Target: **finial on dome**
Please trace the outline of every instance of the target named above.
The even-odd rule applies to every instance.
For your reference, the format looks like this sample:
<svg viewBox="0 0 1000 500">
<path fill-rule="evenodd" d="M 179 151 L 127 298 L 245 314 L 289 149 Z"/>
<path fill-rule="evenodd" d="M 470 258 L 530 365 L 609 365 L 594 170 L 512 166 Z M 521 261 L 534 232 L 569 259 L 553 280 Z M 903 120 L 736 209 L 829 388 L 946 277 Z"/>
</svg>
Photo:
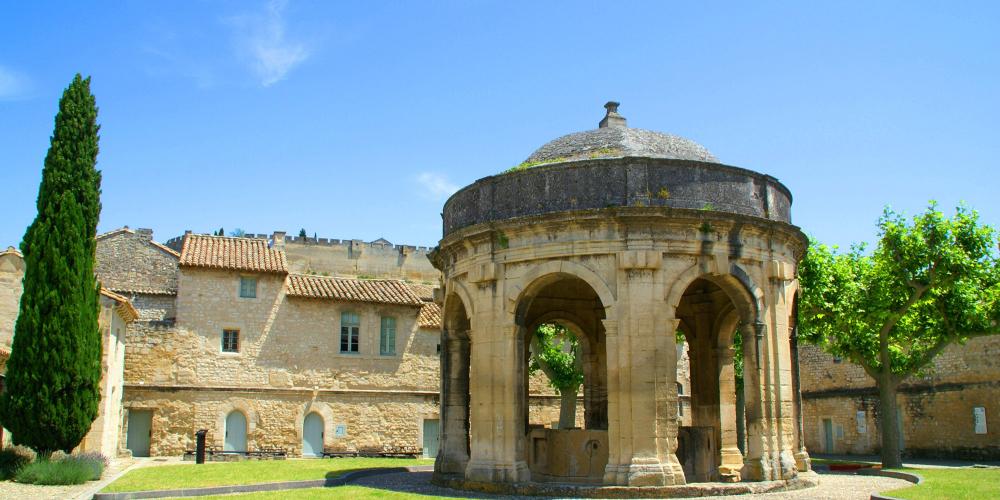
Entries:
<svg viewBox="0 0 1000 500">
<path fill-rule="evenodd" d="M 627 128 L 627 120 L 618 113 L 619 102 L 609 101 L 604 106 L 606 110 L 606 116 L 599 122 L 599 128 Z"/>
</svg>

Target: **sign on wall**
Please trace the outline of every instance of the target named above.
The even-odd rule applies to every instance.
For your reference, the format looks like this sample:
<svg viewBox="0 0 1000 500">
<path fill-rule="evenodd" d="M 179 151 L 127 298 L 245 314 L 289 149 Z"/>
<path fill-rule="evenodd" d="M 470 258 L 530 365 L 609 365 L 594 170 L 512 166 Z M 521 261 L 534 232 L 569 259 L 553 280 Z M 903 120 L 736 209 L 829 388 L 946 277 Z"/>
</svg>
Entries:
<svg viewBox="0 0 1000 500">
<path fill-rule="evenodd" d="M 335 428 L 335 437 L 346 437 L 347 433 L 346 432 L 346 425 L 344 424 L 337 424 Z"/>
<path fill-rule="evenodd" d="M 867 433 L 867 422 L 866 415 L 865 411 L 857 411 L 856 413 L 857 431 L 859 434 L 863 434 Z"/>
<path fill-rule="evenodd" d="M 974 430 L 975 434 L 987 434 L 987 428 L 985 407 L 973 407 L 974 426 Z"/>
</svg>

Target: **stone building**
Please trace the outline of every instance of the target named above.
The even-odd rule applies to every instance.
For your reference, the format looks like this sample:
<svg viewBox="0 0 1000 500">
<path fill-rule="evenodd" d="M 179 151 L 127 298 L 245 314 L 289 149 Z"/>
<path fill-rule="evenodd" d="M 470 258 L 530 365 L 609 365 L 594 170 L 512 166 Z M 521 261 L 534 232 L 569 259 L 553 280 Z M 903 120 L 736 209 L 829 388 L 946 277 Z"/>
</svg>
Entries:
<svg viewBox="0 0 1000 500">
<path fill-rule="evenodd" d="M 438 308 L 430 299 L 430 288 L 396 280 L 341 278 L 292 273 L 281 241 L 186 234 L 180 252 L 158 244 L 141 231 L 120 230 L 99 237 L 99 275 L 120 289 L 131 288 L 142 319 L 129 328 L 126 345 L 124 405 L 128 413 L 123 425 L 129 448 L 135 455 L 177 455 L 194 446 L 194 431 L 207 428 L 210 446 L 237 451 L 281 448 L 292 455 L 316 455 L 328 451 L 415 451 L 435 446 L 438 374 Z"/>
<path fill-rule="evenodd" d="M 117 456 L 120 447 L 119 430 L 123 415 L 122 401 L 125 333 L 130 323 L 137 319 L 138 313 L 127 298 L 102 287 L 100 291 L 100 304 L 99 325 L 102 338 L 102 377 L 99 384 L 101 397 L 97 416 L 90 429 L 78 447 L 78 451 L 98 452 L 108 456 Z M 23 256 L 15 249 L 10 248 L 0 253 L 0 380 L 6 376 L 7 366 L 14 334 L 14 325 L 18 312 L 25 266 Z M 0 446 L 10 442 L 10 433 L 5 428 L 0 435 Z"/>
<path fill-rule="evenodd" d="M 1000 336 L 973 338 L 964 345 L 952 345 L 939 354 L 923 376 L 912 377 L 899 387 L 899 411 L 902 430 L 901 440 L 904 456 L 1000 460 L 1000 423 L 996 419 L 1000 409 Z M 880 452 L 879 395 L 873 381 L 860 366 L 832 356 L 811 345 L 801 345 L 800 350 L 804 427 L 804 436 L 809 449 L 821 453 L 852 454 L 876 454 Z"/>
<path fill-rule="evenodd" d="M 696 481 L 793 480 L 810 467 L 800 431 L 791 317 L 797 284 L 794 272 L 807 240 L 790 219 L 791 193 L 773 177 L 719 163 L 705 148 L 679 137 L 629 127 L 612 102 L 598 129 L 564 136 L 539 148 L 522 166 L 462 188 L 444 204 L 442 241 L 431 259 L 443 273 L 442 441 L 435 468 L 436 481 L 461 485 L 555 481 L 636 487 L 677 485 Z M 529 413 L 528 333 L 544 322 L 559 322 L 582 338 L 584 429 L 549 429 Z M 737 331 L 742 335 L 746 437 L 739 437 L 733 344 Z M 679 396 L 677 330 L 686 336 L 690 361 L 689 408 Z M 687 408 L 691 426 L 681 414 Z"/>
</svg>

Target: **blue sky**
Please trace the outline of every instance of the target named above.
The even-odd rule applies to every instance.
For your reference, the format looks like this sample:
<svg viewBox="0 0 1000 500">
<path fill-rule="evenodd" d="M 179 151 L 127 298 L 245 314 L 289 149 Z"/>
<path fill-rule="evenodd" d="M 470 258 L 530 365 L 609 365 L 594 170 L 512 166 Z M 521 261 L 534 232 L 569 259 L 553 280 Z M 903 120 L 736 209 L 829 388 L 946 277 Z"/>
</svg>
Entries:
<svg viewBox="0 0 1000 500">
<path fill-rule="evenodd" d="M 913 214 L 935 198 L 947 209 L 964 200 L 992 225 L 1000 225 L 997 169 L 1000 145 L 1000 2 L 515 2 L 511 1 L 415 2 L 311 2 L 293 1 L 7 2 L 0 11 L 0 153 L 4 215 L 0 220 L 0 246 L 17 245 L 35 214 L 35 197 L 59 96 L 76 71 L 92 77 L 103 129 L 98 166 L 104 173 L 100 232 L 123 226 L 153 228 L 159 241 L 191 229 L 198 232 L 239 228 L 256 233 L 306 230 L 317 235 L 433 246 L 441 236 L 440 211 L 447 196 L 457 188 L 522 162 L 536 147 L 559 135 L 597 127 L 605 100 L 618 100 L 631 126 L 673 133 L 701 142 L 723 162 L 775 175 L 794 192 L 793 222 L 822 241 L 843 245 L 872 238 L 884 204 Z"/>
</svg>

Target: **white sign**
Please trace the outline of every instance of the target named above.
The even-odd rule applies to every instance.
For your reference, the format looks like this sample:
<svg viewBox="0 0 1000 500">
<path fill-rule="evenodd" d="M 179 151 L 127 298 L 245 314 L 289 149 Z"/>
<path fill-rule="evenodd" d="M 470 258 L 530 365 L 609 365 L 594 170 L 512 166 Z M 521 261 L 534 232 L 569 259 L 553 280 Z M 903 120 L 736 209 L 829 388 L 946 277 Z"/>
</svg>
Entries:
<svg viewBox="0 0 1000 500">
<path fill-rule="evenodd" d="M 338 424 L 335 428 L 335 436 L 338 437 L 344 437 L 347 435 L 346 432 L 346 425 L 342 424 Z"/>
<path fill-rule="evenodd" d="M 867 428 L 866 415 L 865 411 L 857 411 L 856 414 L 857 427 L 857 431 L 859 434 L 863 434 L 867 433 Z"/>
<path fill-rule="evenodd" d="M 974 424 L 975 434 L 987 434 L 987 428 L 985 407 L 974 407 L 973 410 Z"/>
</svg>

